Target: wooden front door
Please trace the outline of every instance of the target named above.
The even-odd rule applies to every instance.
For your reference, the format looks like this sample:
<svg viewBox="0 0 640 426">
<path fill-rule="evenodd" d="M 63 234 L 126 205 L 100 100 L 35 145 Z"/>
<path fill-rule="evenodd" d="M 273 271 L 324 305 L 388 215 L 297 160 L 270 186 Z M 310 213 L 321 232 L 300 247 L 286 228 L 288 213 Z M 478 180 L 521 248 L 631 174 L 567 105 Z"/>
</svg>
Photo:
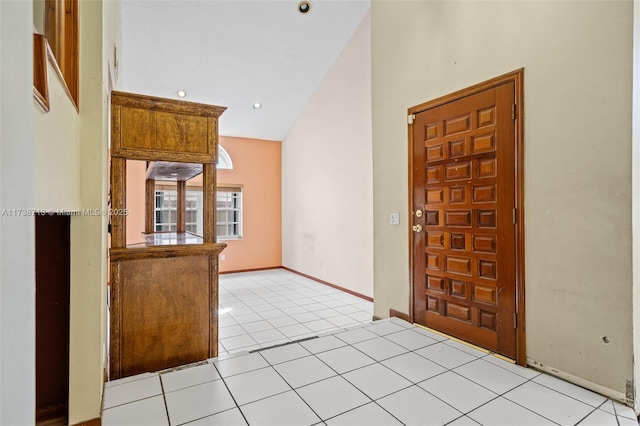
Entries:
<svg viewBox="0 0 640 426">
<path fill-rule="evenodd" d="M 517 252 L 521 247 L 516 243 L 518 214 L 517 177 L 518 152 L 516 143 L 517 123 L 516 80 L 502 78 L 411 109 L 413 120 L 410 130 L 412 157 L 413 315 L 416 322 L 512 358 L 517 357 L 517 305 L 518 289 L 516 272 Z"/>
</svg>

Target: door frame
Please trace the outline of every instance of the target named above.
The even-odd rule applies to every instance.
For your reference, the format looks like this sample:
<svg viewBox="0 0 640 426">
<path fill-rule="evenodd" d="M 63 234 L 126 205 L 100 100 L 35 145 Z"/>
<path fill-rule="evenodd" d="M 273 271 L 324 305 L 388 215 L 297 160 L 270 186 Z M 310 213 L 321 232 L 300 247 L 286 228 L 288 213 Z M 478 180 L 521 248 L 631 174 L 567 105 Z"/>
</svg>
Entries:
<svg viewBox="0 0 640 426">
<path fill-rule="evenodd" d="M 515 263 L 516 295 L 515 306 L 517 318 L 516 335 L 516 363 L 526 367 L 526 330 L 525 297 L 524 214 L 524 114 L 524 94 L 523 89 L 524 67 L 511 72 L 415 106 L 408 109 L 408 117 L 419 113 L 466 97 L 485 90 L 491 89 L 506 83 L 513 82 L 515 87 L 515 199 L 516 207 L 515 242 Z M 414 293 L 415 283 L 413 270 L 414 266 L 414 240 L 415 234 L 412 230 L 415 208 L 413 204 L 414 191 L 413 186 L 414 169 L 413 150 L 413 120 L 408 119 L 408 161 L 409 217 L 407 230 L 409 235 L 410 306 L 409 313 L 410 321 L 414 323 Z"/>
</svg>

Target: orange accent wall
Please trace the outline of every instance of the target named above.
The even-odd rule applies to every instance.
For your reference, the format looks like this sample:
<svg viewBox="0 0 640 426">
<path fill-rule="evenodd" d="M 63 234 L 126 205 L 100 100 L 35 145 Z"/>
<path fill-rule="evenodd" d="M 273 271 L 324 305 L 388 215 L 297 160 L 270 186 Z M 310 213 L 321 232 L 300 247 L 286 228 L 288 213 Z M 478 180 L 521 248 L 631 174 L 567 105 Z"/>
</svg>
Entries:
<svg viewBox="0 0 640 426">
<path fill-rule="evenodd" d="M 126 165 L 126 206 L 128 213 L 126 219 L 126 240 L 127 244 L 132 244 L 144 242 L 143 234 L 145 227 L 145 191 L 146 161 L 139 161 L 127 160 Z"/>
<path fill-rule="evenodd" d="M 219 267 L 220 272 L 275 267 L 282 266 L 282 242 L 281 161 L 281 142 L 276 141 L 229 137 L 220 137 L 220 143 L 230 156 L 234 166 L 233 170 L 218 170 L 217 177 L 218 186 L 233 185 L 242 185 L 243 216 L 242 221 L 242 240 L 224 240 L 227 245 L 220 258 Z M 127 244 L 141 242 L 144 228 L 145 178 L 146 174 L 145 161 L 127 161 L 127 196 L 126 205 L 128 210 L 127 223 Z M 201 185 L 201 176 L 191 179 L 188 184 Z"/>
<path fill-rule="evenodd" d="M 282 266 L 282 236 L 281 169 L 281 142 L 273 141 L 220 136 L 220 143 L 228 153 L 233 163 L 233 170 L 218 170 L 217 179 L 219 186 L 239 184 L 243 186 L 243 240 L 225 240 L 228 246 L 222 253 L 219 264 L 220 272 Z"/>
</svg>

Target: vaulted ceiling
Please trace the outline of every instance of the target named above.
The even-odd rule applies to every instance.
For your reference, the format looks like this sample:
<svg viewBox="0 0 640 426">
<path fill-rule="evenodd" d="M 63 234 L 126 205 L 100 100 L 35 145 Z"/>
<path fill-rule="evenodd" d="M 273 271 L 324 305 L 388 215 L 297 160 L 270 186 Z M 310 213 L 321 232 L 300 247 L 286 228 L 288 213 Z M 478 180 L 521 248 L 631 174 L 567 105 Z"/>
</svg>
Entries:
<svg viewBox="0 0 640 426">
<path fill-rule="evenodd" d="M 163 0 L 159 1 L 123 0 L 121 8 L 122 41 L 119 74 L 122 90 L 132 92 L 177 99 L 176 90 L 186 90 L 185 100 L 229 107 L 220 120 L 220 135 L 282 140 L 368 11 L 370 5 L 368 0 L 310 0 L 311 8 L 307 14 L 298 12 L 298 0 Z M 252 107 L 255 103 L 263 104 L 259 110 Z"/>
</svg>

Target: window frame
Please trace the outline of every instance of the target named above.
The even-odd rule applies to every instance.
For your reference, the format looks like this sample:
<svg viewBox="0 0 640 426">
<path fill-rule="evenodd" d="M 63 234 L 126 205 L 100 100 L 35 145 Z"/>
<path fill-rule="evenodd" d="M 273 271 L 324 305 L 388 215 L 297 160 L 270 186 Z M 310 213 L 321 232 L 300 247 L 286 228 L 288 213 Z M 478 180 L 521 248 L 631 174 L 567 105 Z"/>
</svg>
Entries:
<svg viewBox="0 0 640 426">
<path fill-rule="evenodd" d="M 242 185 L 226 185 L 217 187 L 216 194 L 216 237 L 218 241 L 223 240 L 243 240 L 243 212 L 244 208 L 243 189 Z M 177 232 L 177 187 L 170 184 L 156 184 L 154 190 L 154 199 L 153 226 L 154 232 Z M 202 235 L 198 231 L 198 225 L 203 226 L 197 219 L 203 217 L 203 201 L 202 194 L 203 188 L 200 186 L 190 186 L 188 185 L 186 189 L 187 202 L 185 204 L 185 231 L 197 235 Z M 230 208 L 219 208 L 218 204 L 219 200 L 220 194 L 232 194 L 231 199 L 235 196 L 237 205 Z M 232 222 L 226 221 L 221 224 L 220 219 L 222 211 L 234 211 L 237 215 L 237 220 Z M 175 222 L 157 222 L 157 212 L 169 212 L 168 216 L 175 219 Z M 237 228 L 237 234 L 232 234 L 226 233 L 223 235 L 217 232 L 220 226 L 225 226 L 227 231 L 235 224 Z M 159 192 L 164 197 L 168 197 L 168 207 L 157 207 Z M 196 222 L 186 222 L 186 214 L 190 211 L 196 211 Z M 190 195 L 196 198 L 196 208 L 188 208 L 189 200 Z M 187 228 L 194 225 L 196 226 L 196 232 Z M 158 226 L 163 227 L 169 227 L 165 229 L 158 230 Z M 172 200 L 176 202 L 172 208 Z M 174 212 L 173 217 L 171 212 Z"/>
<path fill-rule="evenodd" d="M 216 235 L 218 240 L 243 240 L 243 218 L 244 204 L 242 186 L 235 186 L 218 186 L 216 194 Z M 231 198 L 235 197 L 237 200 L 238 206 L 224 209 L 219 208 L 218 204 L 220 200 L 219 201 L 220 194 L 231 194 Z M 227 221 L 221 225 L 220 220 L 220 212 L 224 211 L 226 212 L 233 211 L 237 212 L 238 217 L 237 220 L 231 222 Z M 232 225 L 237 223 L 237 234 L 232 234 L 226 233 L 225 235 L 221 235 L 218 231 L 220 226 L 225 226 L 228 232 L 229 228 L 229 225 Z"/>
<path fill-rule="evenodd" d="M 79 0 L 45 0 L 45 35 L 49 42 L 53 55 L 60 70 L 71 100 L 78 111 L 79 107 Z"/>
<path fill-rule="evenodd" d="M 177 189 L 173 190 L 166 188 L 156 188 L 154 191 L 154 232 L 177 232 Z M 174 213 L 173 217 L 176 221 L 162 222 L 158 223 L 157 219 L 158 217 L 158 213 L 167 212 L 170 220 L 172 216 L 171 214 L 172 210 Z M 160 194 L 163 198 L 163 205 L 165 200 L 168 200 L 168 207 L 158 206 L 158 198 Z M 175 201 L 175 207 L 172 208 L 171 201 Z M 158 229 L 158 226 L 163 227 L 168 227 L 168 229 Z"/>
<path fill-rule="evenodd" d="M 34 33 L 45 36 L 45 48 L 40 47 L 41 42 L 34 39 L 34 64 L 41 68 L 38 73 L 44 72 L 44 79 L 47 73 L 46 60 L 50 62 L 73 106 L 79 113 L 79 6 L 79 0 L 32 0 L 34 7 Z M 49 111 L 48 92 L 43 90 L 42 77 L 38 76 L 35 80 L 34 97 L 45 113 Z"/>
</svg>

